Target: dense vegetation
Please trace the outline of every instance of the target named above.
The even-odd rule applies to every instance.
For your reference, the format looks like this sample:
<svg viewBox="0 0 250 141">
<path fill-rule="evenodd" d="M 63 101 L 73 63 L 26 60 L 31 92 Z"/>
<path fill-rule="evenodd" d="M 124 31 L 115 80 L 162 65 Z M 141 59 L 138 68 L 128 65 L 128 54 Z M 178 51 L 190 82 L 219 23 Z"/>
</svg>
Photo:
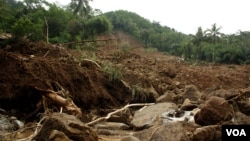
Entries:
<svg viewBox="0 0 250 141">
<path fill-rule="evenodd" d="M 111 22 L 113 26 L 114 30 L 122 30 L 128 33 L 139 40 L 144 43 L 146 47 L 152 48 L 152 47 L 169 54 L 176 55 L 182 57 L 187 60 L 194 61 L 202 61 L 218 63 L 248 64 L 250 64 L 250 32 L 246 31 L 239 31 L 237 34 L 227 35 L 220 32 L 221 27 L 219 27 L 215 24 L 212 24 L 212 26 L 204 31 L 201 27 L 198 27 L 196 35 L 186 35 L 166 26 L 162 26 L 157 22 L 154 21 L 152 22 L 134 13 L 126 11 L 120 10 L 121 11 L 116 11 L 105 13 L 105 15 Z"/>
<path fill-rule="evenodd" d="M 218 63 L 250 64 L 250 31 L 240 31 L 234 34 L 227 35 L 220 32 L 221 27 L 217 27 L 216 23 L 204 30 L 199 26 L 195 35 L 187 35 L 177 31 L 169 27 L 160 25 L 160 23 L 154 21 L 152 22 L 132 12 L 122 10 L 109 12 L 102 14 L 100 10 L 92 9 L 89 5 L 89 0 L 72 0 L 70 4 L 64 7 L 59 6 L 53 3 L 50 3 L 45 0 L 25 0 L 21 1 L 11 0 L 0 0 L 0 33 L 9 33 L 13 36 L 12 40 L 20 40 L 27 39 L 33 41 L 38 41 L 42 40 L 51 43 L 63 43 L 88 39 L 93 39 L 99 34 L 112 32 L 112 30 L 121 30 L 129 34 L 146 45 L 144 46 L 148 48 L 153 48 L 166 53 L 182 57 L 187 60 L 200 62 L 202 61 Z M 7 41 L 0 41 L 0 47 L 4 46 Z"/>
<path fill-rule="evenodd" d="M 68 6 L 64 7 L 57 6 L 56 4 L 48 2 L 44 0 L 26 0 L 22 1 L 10 0 L 0 0 L 0 33 L 11 33 L 16 41 L 24 38 L 28 39 L 32 41 L 38 41 L 43 40 L 52 43 L 60 43 L 64 42 L 77 41 L 85 39 L 93 38 L 97 35 L 103 33 L 111 31 L 111 24 L 108 19 L 101 15 L 99 16 L 95 16 L 98 11 L 94 9 L 89 6 L 89 0 L 72 0 Z"/>
</svg>

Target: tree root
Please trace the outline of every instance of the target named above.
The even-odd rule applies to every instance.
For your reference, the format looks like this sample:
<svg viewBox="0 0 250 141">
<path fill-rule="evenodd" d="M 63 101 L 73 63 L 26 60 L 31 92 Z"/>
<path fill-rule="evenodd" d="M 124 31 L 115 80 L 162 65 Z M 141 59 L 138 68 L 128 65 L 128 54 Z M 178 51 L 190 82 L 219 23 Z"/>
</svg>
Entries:
<svg viewBox="0 0 250 141">
<path fill-rule="evenodd" d="M 93 125 L 99 122 L 104 121 L 108 119 L 113 115 L 122 111 L 130 107 L 141 106 L 149 106 L 154 104 L 156 103 L 145 103 L 143 104 L 129 104 L 127 105 L 122 108 L 110 113 L 105 117 L 102 117 L 88 123 L 86 124 L 89 126 Z"/>
</svg>

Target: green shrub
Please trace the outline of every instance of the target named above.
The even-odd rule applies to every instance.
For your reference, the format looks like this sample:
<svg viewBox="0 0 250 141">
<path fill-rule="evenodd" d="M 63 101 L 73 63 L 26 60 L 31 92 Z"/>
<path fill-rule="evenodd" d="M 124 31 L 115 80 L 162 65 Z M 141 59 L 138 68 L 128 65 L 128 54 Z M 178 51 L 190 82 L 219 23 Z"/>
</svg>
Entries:
<svg viewBox="0 0 250 141">
<path fill-rule="evenodd" d="M 122 79 L 123 76 L 122 75 L 121 70 L 115 67 L 109 62 L 106 62 L 102 63 L 102 69 L 104 72 L 108 74 L 110 82 L 111 81 L 118 80 Z"/>
</svg>

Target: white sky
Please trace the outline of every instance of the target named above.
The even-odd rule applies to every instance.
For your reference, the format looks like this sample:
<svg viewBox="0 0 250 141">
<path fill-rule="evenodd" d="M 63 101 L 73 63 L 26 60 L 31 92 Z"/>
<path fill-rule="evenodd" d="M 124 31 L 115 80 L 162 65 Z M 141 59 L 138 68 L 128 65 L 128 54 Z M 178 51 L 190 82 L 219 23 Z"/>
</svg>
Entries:
<svg viewBox="0 0 250 141">
<path fill-rule="evenodd" d="M 169 27 L 181 32 L 188 34 L 195 34 L 200 25 L 205 31 L 207 28 L 211 28 L 212 24 L 216 23 L 218 27 L 221 26 L 222 28 L 220 31 L 226 34 L 230 34 L 238 32 L 239 30 L 246 31 L 250 31 L 250 0 L 94 0 L 89 4 L 95 9 L 100 9 L 103 13 L 111 11 L 120 10 L 125 10 L 133 12 L 151 21 L 155 21 L 161 24 Z M 65 0 L 58 3 L 66 4 L 70 2 L 70 0 Z M 47 0 L 50 1 L 57 1 L 55 0 Z"/>
</svg>

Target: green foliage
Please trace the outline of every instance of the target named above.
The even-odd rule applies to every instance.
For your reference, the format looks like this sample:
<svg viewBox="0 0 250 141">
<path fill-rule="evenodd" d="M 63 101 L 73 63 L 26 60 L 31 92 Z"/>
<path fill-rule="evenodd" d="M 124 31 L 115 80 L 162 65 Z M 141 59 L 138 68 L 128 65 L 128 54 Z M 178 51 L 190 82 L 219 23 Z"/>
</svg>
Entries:
<svg viewBox="0 0 250 141">
<path fill-rule="evenodd" d="M 108 74 L 110 82 L 111 81 L 118 80 L 122 79 L 123 76 L 122 75 L 121 70 L 112 65 L 112 63 L 108 62 L 103 62 L 102 65 L 102 70 L 106 73 Z"/>
<path fill-rule="evenodd" d="M 20 19 L 16 22 L 15 23 L 12 27 L 12 33 L 15 38 L 20 39 L 25 37 L 31 39 L 36 39 L 36 36 L 40 36 L 37 34 L 39 34 L 39 30 L 36 29 L 41 29 L 38 24 L 34 24 L 27 18 L 22 18 Z"/>
<path fill-rule="evenodd" d="M 104 16 L 98 16 L 91 18 L 87 21 L 85 26 L 87 37 L 95 37 L 95 36 L 103 33 L 107 33 L 111 31 L 112 30 L 112 26 L 109 20 Z"/>
<path fill-rule="evenodd" d="M 122 10 L 114 11 L 103 14 L 100 11 L 98 16 L 93 16 L 97 13 L 89 6 L 89 0 L 72 0 L 70 4 L 66 9 L 50 3 L 45 0 L 26 0 L 22 1 L 10 0 L 0 0 L 0 33 L 12 33 L 14 37 L 19 39 L 25 37 L 32 41 L 46 40 L 48 33 L 49 42 L 54 43 L 74 42 L 86 39 L 95 39 L 97 35 L 104 33 L 109 33 L 113 30 L 121 30 L 127 33 L 144 44 L 146 48 L 146 51 L 153 51 L 155 50 L 164 52 L 167 54 L 175 55 L 186 58 L 184 60 L 195 61 L 202 61 L 219 63 L 250 64 L 250 32 L 246 31 L 239 31 L 238 33 L 227 35 L 220 33 L 221 27 L 218 27 L 216 23 L 203 32 L 202 28 L 198 27 L 197 33 L 194 35 L 186 35 L 166 26 L 161 26 L 159 22 L 154 21 L 152 22 L 140 16 L 135 13 Z M 126 55 L 126 50 L 132 46 L 126 43 L 118 47 L 119 49 L 116 55 L 119 60 L 123 55 Z M 83 49 L 83 45 L 72 45 L 71 48 L 76 48 Z M 91 50 L 93 45 L 85 47 Z"/>
<path fill-rule="evenodd" d="M 92 10 L 92 9 L 89 4 L 89 1 L 92 1 L 90 0 L 71 0 L 70 6 L 69 6 L 71 10 L 72 8 L 74 15 L 77 15 L 82 18 L 89 18 L 90 14 Z"/>
<path fill-rule="evenodd" d="M 60 37 L 61 33 L 65 31 L 67 28 L 68 20 L 69 22 L 72 17 L 72 14 L 66 11 L 63 10 L 65 9 L 60 8 L 55 5 L 51 5 L 51 6 L 47 12 L 46 13 L 45 17 L 46 17 L 49 29 L 49 37 Z"/>
<path fill-rule="evenodd" d="M 170 52 L 173 48 L 175 46 L 179 46 L 180 43 L 184 40 L 186 36 L 184 34 L 177 32 L 173 29 L 170 28 L 166 26 L 162 26 L 157 22 L 150 22 L 149 20 L 145 19 L 138 15 L 134 13 L 122 10 L 117 11 L 105 13 L 105 16 L 110 20 L 113 25 L 114 30 L 122 30 L 126 32 L 137 39 L 138 40 L 144 43 L 146 47 L 154 47 L 158 49 L 159 51 L 163 51 Z"/>
<path fill-rule="evenodd" d="M 149 47 L 143 49 L 145 50 L 143 51 L 148 52 L 157 52 L 159 50 L 157 48 Z"/>
</svg>

